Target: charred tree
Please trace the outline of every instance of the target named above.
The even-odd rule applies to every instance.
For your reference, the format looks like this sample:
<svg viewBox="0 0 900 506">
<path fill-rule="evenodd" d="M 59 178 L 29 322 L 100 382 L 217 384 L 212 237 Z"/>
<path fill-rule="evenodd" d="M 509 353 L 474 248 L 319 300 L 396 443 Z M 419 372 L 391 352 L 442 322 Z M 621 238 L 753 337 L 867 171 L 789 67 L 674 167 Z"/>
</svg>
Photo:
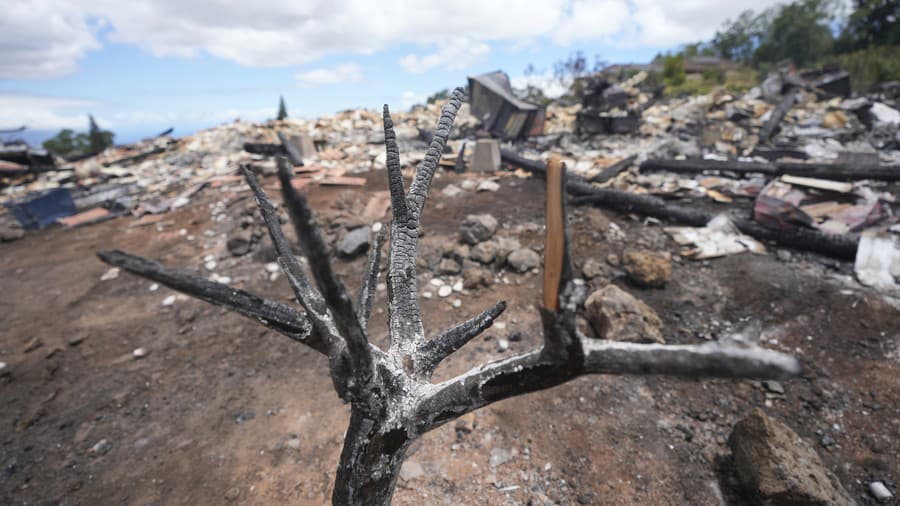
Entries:
<svg viewBox="0 0 900 506">
<path fill-rule="evenodd" d="M 801 366 L 793 357 L 747 344 L 721 342 L 698 345 L 647 345 L 591 339 L 576 332 L 575 317 L 578 303 L 566 240 L 565 183 L 564 170 L 557 159 L 548 172 L 548 239 L 554 244 L 547 248 L 544 302 L 541 310 L 543 345 L 529 352 L 486 363 L 448 381 L 433 383 L 430 376 L 441 361 L 487 329 L 507 306 L 501 301 L 465 322 L 428 337 L 419 305 L 416 268 L 417 246 L 428 191 L 456 115 L 464 98 L 463 89 L 456 89 L 445 105 L 429 148 L 409 188 L 404 188 L 396 136 L 388 109 L 384 107 L 384 128 L 392 215 L 387 263 L 387 285 L 390 346 L 383 350 L 368 341 L 368 323 L 381 260 L 381 234 L 376 238 L 360 293 L 353 299 L 333 271 L 308 200 L 290 185 L 291 169 L 286 159 L 278 158 L 283 198 L 309 264 L 312 280 L 308 278 L 284 236 L 275 208 L 250 170 L 241 168 L 254 193 L 282 267 L 304 312 L 229 287 L 165 268 L 155 262 L 121 252 L 100 252 L 103 261 L 251 318 L 329 357 L 332 384 L 340 398 L 351 405 L 351 415 L 333 491 L 333 504 L 389 505 L 407 448 L 418 437 L 458 417 L 502 399 L 552 387 L 586 374 L 664 374 L 688 377 L 785 378 L 798 374 Z"/>
</svg>

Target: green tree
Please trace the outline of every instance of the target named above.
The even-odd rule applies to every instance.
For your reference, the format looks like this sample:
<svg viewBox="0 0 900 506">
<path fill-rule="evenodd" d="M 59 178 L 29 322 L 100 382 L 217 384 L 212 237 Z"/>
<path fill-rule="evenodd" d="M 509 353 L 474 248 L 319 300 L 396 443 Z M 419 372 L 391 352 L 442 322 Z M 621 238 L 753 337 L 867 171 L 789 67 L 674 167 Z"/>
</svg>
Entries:
<svg viewBox="0 0 900 506">
<path fill-rule="evenodd" d="M 285 120 L 288 116 L 285 103 L 282 95 L 279 100 L 279 106 L 277 116 L 277 120 L 282 121 L 280 120 Z"/>
<path fill-rule="evenodd" d="M 803 66 L 814 63 L 833 49 L 834 38 L 830 24 L 836 19 L 836 4 L 831 0 L 802 0 L 767 10 L 764 14 L 765 18 L 765 29 L 761 34 L 759 45 L 754 52 L 754 63 L 777 62 L 789 58 L 798 65 Z"/>
<path fill-rule="evenodd" d="M 836 44 L 837 52 L 849 52 L 867 48 L 871 46 L 900 46 L 900 0 L 856 0 L 854 12 L 849 16 Z"/>
<path fill-rule="evenodd" d="M 98 153 L 113 145 L 114 134 L 112 132 L 100 129 L 93 116 L 89 114 L 89 131 L 88 135 L 89 149 L 91 153 Z"/>
<path fill-rule="evenodd" d="M 754 53 L 764 30 L 764 19 L 762 15 L 757 15 L 750 9 L 740 14 L 735 21 L 727 21 L 721 30 L 717 32 L 709 44 L 715 53 L 722 57 L 739 63 L 748 64 L 753 62 Z"/>
<path fill-rule="evenodd" d="M 684 62 L 684 55 L 680 53 L 676 54 L 668 54 L 662 55 L 660 59 L 663 65 L 662 74 L 666 85 L 671 86 L 680 86 L 685 82 L 686 76 Z"/>
<path fill-rule="evenodd" d="M 90 146 L 89 140 L 87 134 L 83 133 L 76 134 L 72 129 L 63 129 L 54 137 L 43 142 L 43 147 L 48 150 L 60 156 L 64 157 L 87 153 Z"/>
<path fill-rule="evenodd" d="M 443 89 L 433 94 L 427 98 L 426 103 L 430 105 L 438 102 L 442 102 L 450 98 L 450 89 Z"/>
</svg>

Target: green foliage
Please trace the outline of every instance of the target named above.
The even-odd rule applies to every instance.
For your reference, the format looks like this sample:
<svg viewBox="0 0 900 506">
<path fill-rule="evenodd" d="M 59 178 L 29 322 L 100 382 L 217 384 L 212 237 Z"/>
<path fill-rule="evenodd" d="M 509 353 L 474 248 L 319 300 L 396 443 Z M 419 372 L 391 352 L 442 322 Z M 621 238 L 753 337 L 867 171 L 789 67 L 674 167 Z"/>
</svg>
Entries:
<svg viewBox="0 0 900 506">
<path fill-rule="evenodd" d="M 283 97 L 282 95 L 279 99 L 279 106 L 277 116 L 277 120 L 281 121 L 287 119 L 288 115 Z"/>
<path fill-rule="evenodd" d="M 88 135 L 89 151 L 92 153 L 98 153 L 113 145 L 114 134 L 112 132 L 100 129 L 92 115 L 89 115 L 89 130 Z"/>
<path fill-rule="evenodd" d="M 65 157 L 88 152 L 90 145 L 88 136 L 85 132 L 76 134 L 72 129 L 63 129 L 54 137 L 43 142 L 43 147 L 57 155 Z"/>
<path fill-rule="evenodd" d="M 56 154 L 63 157 L 69 157 L 91 153 L 98 153 L 109 147 L 113 146 L 114 133 L 100 129 L 92 115 L 89 115 L 89 129 L 88 133 L 76 133 L 70 129 L 63 129 L 56 136 L 43 142 L 43 147 Z"/>
<path fill-rule="evenodd" d="M 830 0 L 802 0 L 767 10 L 764 15 L 766 30 L 761 33 L 758 46 L 753 53 L 754 62 L 776 62 L 789 59 L 799 66 L 806 66 L 814 63 L 823 55 L 832 51 L 834 39 L 829 23 L 835 19 L 835 4 Z"/>
<path fill-rule="evenodd" d="M 685 83 L 686 77 L 684 63 L 684 55 L 680 53 L 678 54 L 668 54 L 662 55 L 660 59 L 662 64 L 662 74 L 664 82 L 668 86 L 679 86 Z"/>
<path fill-rule="evenodd" d="M 439 102 L 443 102 L 449 99 L 450 95 L 450 89 L 443 89 L 433 94 L 427 98 L 426 103 L 430 105 Z"/>
<path fill-rule="evenodd" d="M 900 81 L 900 45 L 892 46 L 875 46 L 848 53 L 838 54 L 827 58 L 826 62 L 835 64 L 849 73 L 854 89 L 863 90 L 868 89 L 879 83 L 889 81 Z"/>
<path fill-rule="evenodd" d="M 874 46 L 900 46 L 900 0 L 856 0 L 854 12 L 850 15 L 843 30 L 836 43 L 837 52 L 850 52 Z"/>
</svg>

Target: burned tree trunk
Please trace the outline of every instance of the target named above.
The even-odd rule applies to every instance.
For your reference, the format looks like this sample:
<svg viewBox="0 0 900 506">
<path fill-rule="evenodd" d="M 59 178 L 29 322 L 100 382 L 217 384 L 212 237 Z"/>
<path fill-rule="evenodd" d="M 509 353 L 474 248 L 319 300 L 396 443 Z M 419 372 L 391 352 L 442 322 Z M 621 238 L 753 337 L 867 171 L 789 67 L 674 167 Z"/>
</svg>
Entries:
<svg viewBox="0 0 900 506">
<path fill-rule="evenodd" d="M 206 301 L 232 309 L 313 348 L 329 358 L 331 379 L 340 398 L 351 404 L 351 416 L 338 468 L 332 501 L 337 504 L 389 505 L 407 448 L 416 438 L 458 417 L 499 400 L 559 385 L 584 374 L 666 374 L 689 377 L 786 378 L 798 374 L 801 366 L 794 358 L 748 344 L 709 343 L 702 345 L 663 346 L 612 342 L 585 337 L 575 330 L 576 298 L 566 237 L 565 174 L 557 158 L 548 173 L 548 243 L 544 284 L 543 345 L 534 350 L 482 365 L 437 385 L 430 378 L 439 363 L 489 327 L 507 306 L 501 301 L 470 319 L 427 339 L 418 299 L 416 264 L 418 238 L 428 190 L 464 95 L 458 88 L 444 107 L 429 148 L 407 192 L 404 187 L 396 138 L 387 105 L 384 110 L 384 121 L 387 168 L 392 211 L 387 276 L 390 347 L 386 351 L 368 342 L 368 322 L 379 271 L 382 235 L 376 237 L 360 293 L 353 299 L 332 270 L 324 243 L 306 198 L 290 185 L 291 166 L 279 156 L 279 171 L 284 201 L 309 264 L 311 282 L 286 240 L 274 207 L 249 168 L 241 168 L 256 198 L 283 270 L 304 312 L 216 283 L 165 268 L 155 262 L 121 252 L 99 252 L 100 259 Z"/>
</svg>

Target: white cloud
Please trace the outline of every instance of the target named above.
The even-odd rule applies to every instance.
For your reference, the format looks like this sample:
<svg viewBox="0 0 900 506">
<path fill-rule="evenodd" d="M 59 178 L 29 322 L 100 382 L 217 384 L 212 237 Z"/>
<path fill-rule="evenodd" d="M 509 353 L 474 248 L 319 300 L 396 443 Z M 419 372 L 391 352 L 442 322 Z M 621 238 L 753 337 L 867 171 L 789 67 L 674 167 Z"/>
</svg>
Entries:
<svg viewBox="0 0 900 506">
<path fill-rule="evenodd" d="M 436 52 L 423 56 L 412 54 L 407 55 L 400 59 L 398 63 L 406 71 L 412 73 L 422 73 L 437 67 L 450 70 L 458 70 L 463 69 L 483 59 L 490 51 L 490 45 L 469 37 L 457 37 L 439 44 Z"/>
<path fill-rule="evenodd" d="M 5 3 L 0 14 L 0 79 L 17 79 L 57 77 L 69 74 L 76 70 L 78 60 L 90 50 L 101 47 L 95 37 L 95 27 L 88 24 L 84 11 L 63 1 L 55 0 L 32 0 L 24 2 L 16 1 Z"/>
<path fill-rule="evenodd" d="M 542 74 L 533 74 L 525 76 L 517 76 L 510 79 L 512 87 L 516 90 L 525 91 L 529 85 L 541 90 L 546 97 L 551 98 L 556 98 L 565 94 L 568 90 L 572 82 L 562 82 L 550 73 L 544 73 Z"/>
<path fill-rule="evenodd" d="M 331 85 L 350 82 L 360 82 L 363 78 L 363 70 L 358 64 L 348 63 L 329 68 L 320 68 L 296 74 L 295 77 L 301 87 L 313 87 Z"/>
<path fill-rule="evenodd" d="M 75 130 L 87 130 L 89 109 L 99 106 L 98 102 L 89 100 L 0 93 L 0 126 L 6 128 L 24 125 L 30 129 L 43 130 L 54 130 L 68 128 Z M 98 123 L 102 126 L 107 126 L 102 119 L 98 118 Z"/>
<path fill-rule="evenodd" d="M 601 0 L 597 1 L 585 0 L 577 0 L 572 3 L 570 13 L 563 18 L 558 27 L 554 30 L 553 37 L 554 41 L 562 45 L 568 45 L 576 40 L 606 38 L 620 31 L 629 20 L 629 6 L 624 0 Z"/>
<path fill-rule="evenodd" d="M 405 43 L 432 49 L 430 53 L 407 54 L 399 63 L 413 73 L 435 68 L 462 68 L 486 56 L 492 43 L 518 44 L 549 39 L 564 47 L 596 39 L 617 46 L 670 46 L 708 38 L 726 20 L 747 9 L 763 10 L 779 0 L 687 0 L 676 2 L 665 0 L 524 0 L 514 4 L 477 0 L 450 0 L 441 3 L 406 0 L 379 3 L 368 0 L 276 0 L 258 3 L 244 0 L 216 0 L 213 4 L 181 0 L 17 0 L 4 8 L 0 21 L 0 77 L 53 77 L 72 72 L 85 53 L 98 47 L 95 24 L 104 23 L 111 41 L 135 45 L 155 55 L 186 57 L 208 54 L 251 67 L 274 67 L 304 64 L 335 54 L 369 54 Z"/>
<path fill-rule="evenodd" d="M 428 98 L 428 94 L 419 94 L 412 91 L 404 91 L 401 96 L 400 100 L 400 104 L 402 109 L 408 109 L 417 104 L 424 104 Z"/>
</svg>

